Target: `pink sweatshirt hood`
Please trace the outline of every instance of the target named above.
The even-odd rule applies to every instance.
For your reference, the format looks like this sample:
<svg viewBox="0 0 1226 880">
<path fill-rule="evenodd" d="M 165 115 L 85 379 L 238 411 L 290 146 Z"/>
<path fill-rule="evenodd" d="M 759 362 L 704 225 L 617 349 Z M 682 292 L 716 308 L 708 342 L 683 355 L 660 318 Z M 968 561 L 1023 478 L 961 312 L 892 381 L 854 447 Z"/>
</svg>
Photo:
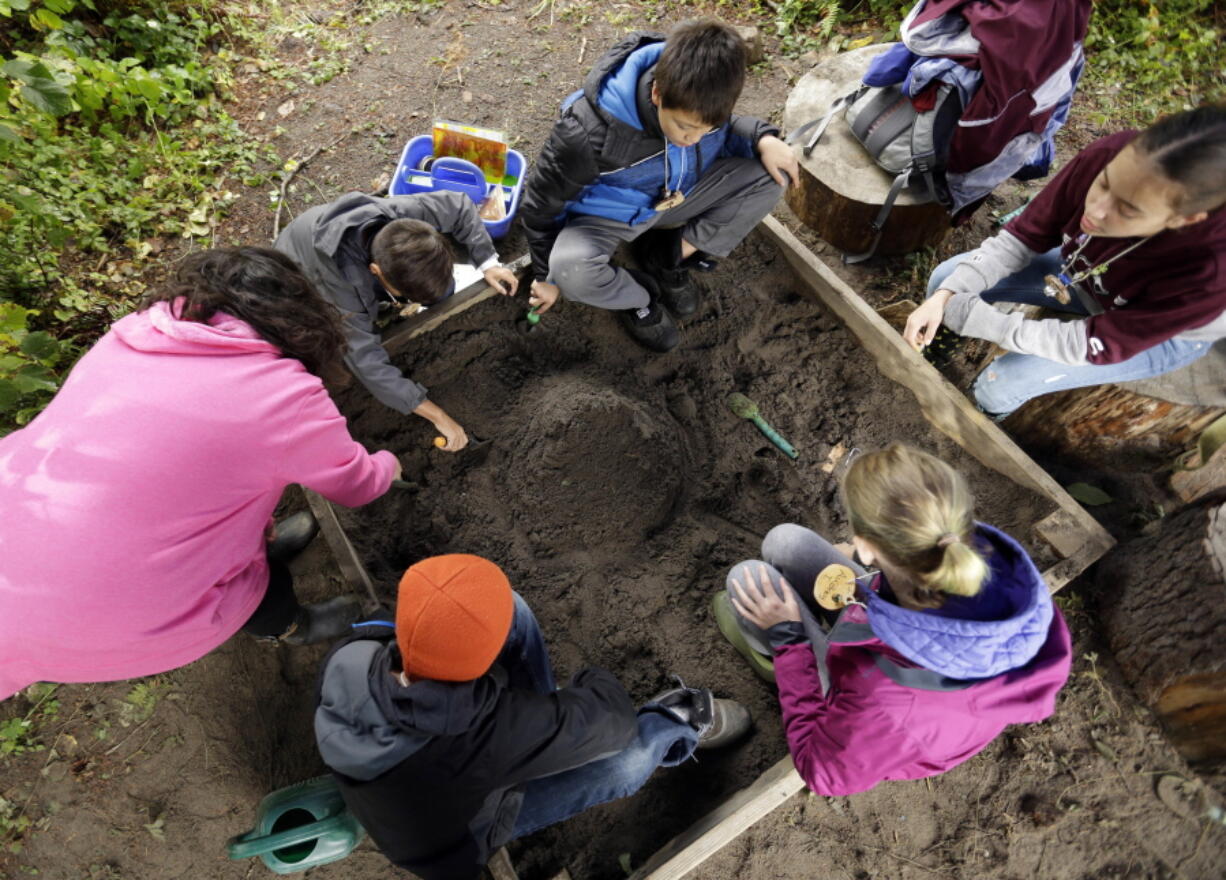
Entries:
<svg viewBox="0 0 1226 880">
<path fill-rule="evenodd" d="M 250 325 L 225 313 L 218 312 L 206 323 L 183 319 L 177 316 L 182 303 L 181 298 L 173 304 L 163 301 L 154 304 L 146 310 L 130 314 L 113 325 L 112 331 L 129 347 L 141 352 L 199 355 L 250 354 L 256 352 L 280 353 L 278 347 L 261 337 Z"/>
</svg>

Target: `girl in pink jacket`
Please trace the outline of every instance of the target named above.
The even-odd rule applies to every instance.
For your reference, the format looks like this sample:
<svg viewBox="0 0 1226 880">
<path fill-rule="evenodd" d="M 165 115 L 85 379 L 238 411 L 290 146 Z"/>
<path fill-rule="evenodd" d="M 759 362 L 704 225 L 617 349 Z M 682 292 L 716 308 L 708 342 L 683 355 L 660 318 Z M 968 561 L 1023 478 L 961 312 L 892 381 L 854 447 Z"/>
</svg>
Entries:
<svg viewBox="0 0 1226 880">
<path fill-rule="evenodd" d="M 338 318 L 289 259 L 269 248 L 211 250 L 188 258 L 166 290 L 150 297 L 139 311 L 118 321 L 75 366 L 57 396 L 33 422 L 0 442 L 0 700 L 41 679 L 61 682 L 114 680 L 157 673 L 194 661 L 243 628 L 254 634 L 303 642 L 324 638 L 355 609 L 349 599 L 299 607 L 285 565 L 267 558 L 265 531 L 284 488 L 296 482 L 346 506 L 362 505 L 386 492 L 400 465 L 389 451 L 370 454 L 353 439 L 321 379 L 337 368 L 344 345 Z"/>
<path fill-rule="evenodd" d="M 814 792 L 829 796 L 859 793 L 884 780 L 913 779 L 940 774 L 977 754 L 1010 724 L 1041 721 L 1053 712 L 1056 695 L 1067 679 L 1071 661 L 1070 636 L 1041 576 L 1021 546 L 1006 534 L 972 519 L 972 499 L 963 479 L 946 464 L 925 453 L 897 444 L 854 460 L 842 487 L 858 558 L 881 569 L 872 575 L 810 530 L 789 523 L 772 529 L 763 542 L 763 561 L 742 562 L 729 573 L 727 591 L 716 596 L 715 609 L 720 628 L 763 676 L 777 682 L 788 746 L 799 773 Z M 831 565 L 846 566 L 844 585 L 837 586 L 837 569 L 821 574 Z M 834 623 L 827 631 L 817 620 L 822 616 Z M 836 617 L 822 608 L 843 605 Z M 821 607 L 811 596 L 823 594 Z"/>
</svg>

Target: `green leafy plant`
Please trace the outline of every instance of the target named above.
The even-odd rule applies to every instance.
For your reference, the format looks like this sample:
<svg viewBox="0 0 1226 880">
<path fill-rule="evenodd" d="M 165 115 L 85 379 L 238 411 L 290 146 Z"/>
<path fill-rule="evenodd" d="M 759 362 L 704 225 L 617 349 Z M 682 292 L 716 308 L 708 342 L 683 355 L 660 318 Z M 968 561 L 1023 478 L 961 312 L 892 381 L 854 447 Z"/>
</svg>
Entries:
<svg viewBox="0 0 1226 880">
<path fill-rule="evenodd" d="M 57 716 L 60 702 L 52 697 L 58 689 L 58 685 L 52 684 L 41 683 L 32 685 L 26 690 L 25 695 L 34 705 L 23 715 L 14 717 L 0 723 L 0 759 L 44 748 L 38 738 L 39 727 L 41 723 Z"/>
<path fill-rule="evenodd" d="M 1085 79 L 1089 88 L 1098 95 L 1119 95 L 1118 99 L 1101 101 L 1103 108 L 1097 113 L 1099 124 L 1146 126 L 1162 113 L 1193 107 L 1207 100 L 1221 99 L 1226 91 L 1226 74 L 1221 47 L 1221 4 L 1211 0 L 1104 0 L 1095 5 L 1086 42 L 1087 63 Z"/>
<path fill-rule="evenodd" d="M 148 258 L 174 237 L 211 239 L 217 218 L 236 197 L 231 188 L 262 183 L 257 166 L 275 157 L 244 134 L 219 102 L 229 89 L 235 53 L 230 47 L 212 47 L 224 21 L 210 3 L 188 5 L 167 0 L 0 0 L 0 20 L 6 20 L 5 56 L 0 57 L 0 333 L 0 434 L 27 423 L 48 401 L 73 361 L 112 321 L 126 313 L 145 289 L 139 275 Z"/>
</svg>

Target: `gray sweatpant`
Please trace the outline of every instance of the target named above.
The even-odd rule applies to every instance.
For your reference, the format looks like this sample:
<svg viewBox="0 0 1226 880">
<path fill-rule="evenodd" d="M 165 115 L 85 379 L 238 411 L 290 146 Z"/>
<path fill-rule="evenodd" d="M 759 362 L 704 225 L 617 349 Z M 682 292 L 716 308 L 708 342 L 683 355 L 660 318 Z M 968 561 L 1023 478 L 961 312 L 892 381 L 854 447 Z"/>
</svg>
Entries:
<svg viewBox="0 0 1226 880">
<path fill-rule="evenodd" d="M 797 595 L 806 632 L 812 641 L 825 640 L 821 636 L 822 630 L 813 612 L 816 605 L 812 592 L 817 575 L 829 565 L 837 563 L 849 566 L 858 578 L 866 574 L 865 569 L 847 557 L 814 531 L 799 525 L 787 523 L 776 526 L 767 533 L 762 545 L 762 560 L 749 560 L 738 563 L 728 574 L 725 584 L 730 598 L 734 596 L 733 579 L 746 586 L 748 581 L 757 584 L 759 566 L 765 564 L 770 583 L 781 597 L 784 578 Z M 752 647 L 766 655 L 772 654 L 766 632 L 741 616 L 733 607 L 733 611 L 747 640 Z"/>
<path fill-rule="evenodd" d="M 700 250 L 715 257 L 726 257 L 773 208 L 783 191 L 757 159 L 729 158 L 716 160 L 701 177 L 696 186 L 681 204 L 637 226 L 590 215 L 573 215 L 558 236 L 551 251 L 549 281 L 557 285 L 566 299 L 612 310 L 646 307 L 650 299 L 647 293 L 626 270 L 611 266 L 609 260 L 620 243 L 633 240 L 653 227 L 683 227 L 683 237 Z"/>
</svg>

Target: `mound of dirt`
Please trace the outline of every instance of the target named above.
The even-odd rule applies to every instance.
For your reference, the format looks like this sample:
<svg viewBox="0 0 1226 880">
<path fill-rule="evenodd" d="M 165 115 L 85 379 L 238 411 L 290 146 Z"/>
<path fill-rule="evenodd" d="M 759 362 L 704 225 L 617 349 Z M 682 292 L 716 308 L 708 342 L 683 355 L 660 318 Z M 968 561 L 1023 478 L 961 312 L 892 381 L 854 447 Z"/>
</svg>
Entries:
<svg viewBox="0 0 1226 880">
<path fill-rule="evenodd" d="M 761 536 L 779 522 L 801 522 L 837 541 L 850 537 L 836 488 L 855 452 L 903 440 L 939 455 L 965 473 L 977 495 L 979 518 L 1003 528 L 1030 546 L 1041 568 L 1052 562 L 1029 528 L 1050 510 L 1049 503 L 979 464 L 925 422 L 908 391 L 887 380 L 839 323 L 802 295 L 798 282 L 772 245 L 753 236 L 713 274 L 698 277 L 704 305 L 684 326 L 681 346 L 661 357 L 634 346 L 610 313 L 566 302 L 545 315 L 538 330 L 523 336 L 514 328 L 521 306 L 497 296 L 420 336 L 399 360 L 404 371 L 431 388 L 430 396 L 486 445 L 452 455 L 431 448 L 429 424 L 388 411 L 355 385 L 341 399 L 355 436 L 368 445 L 397 451 L 417 492 L 398 492 L 341 517 L 347 531 L 389 600 L 405 567 L 424 556 L 449 552 L 478 553 L 500 564 L 537 613 L 561 677 L 592 664 L 612 669 L 636 699 L 646 700 L 675 674 L 749 705 L 758 732 L 745 743 L 655 777 L 636 798 L 600 808 L 516 845 L 515 859 L 522 872 L 553 876 L 562 852 L 574 877 L 614 880 L 623 852 L 639 864 L 666 840 L 751 781 L 786 753 L 775 693 L 756 679 L 715 628 L 708 605 L 732 564 L 758 555 Z M 793 463 L 726 405 L 730 392 L 743 391 L 801 454 Z"/>
<path fill-rule="evenodd" d="M 670 521 L 685 477 L 686 459 L 678 425 L 671 415 L 592 381 L 553 377 L 522 393 L 516 409 L 524 418 L 508 440 L 506 482 L 511 510 L 518 521 L 531 523 L 529 537 L 535 544 L 546 544 L 552 536 L 565 531 L 589 547 L 603 546 L 614 548 L 636 544 Z M 590 443 L 592 437 L 603 438 L 601 443 Z"/>
</svg>

